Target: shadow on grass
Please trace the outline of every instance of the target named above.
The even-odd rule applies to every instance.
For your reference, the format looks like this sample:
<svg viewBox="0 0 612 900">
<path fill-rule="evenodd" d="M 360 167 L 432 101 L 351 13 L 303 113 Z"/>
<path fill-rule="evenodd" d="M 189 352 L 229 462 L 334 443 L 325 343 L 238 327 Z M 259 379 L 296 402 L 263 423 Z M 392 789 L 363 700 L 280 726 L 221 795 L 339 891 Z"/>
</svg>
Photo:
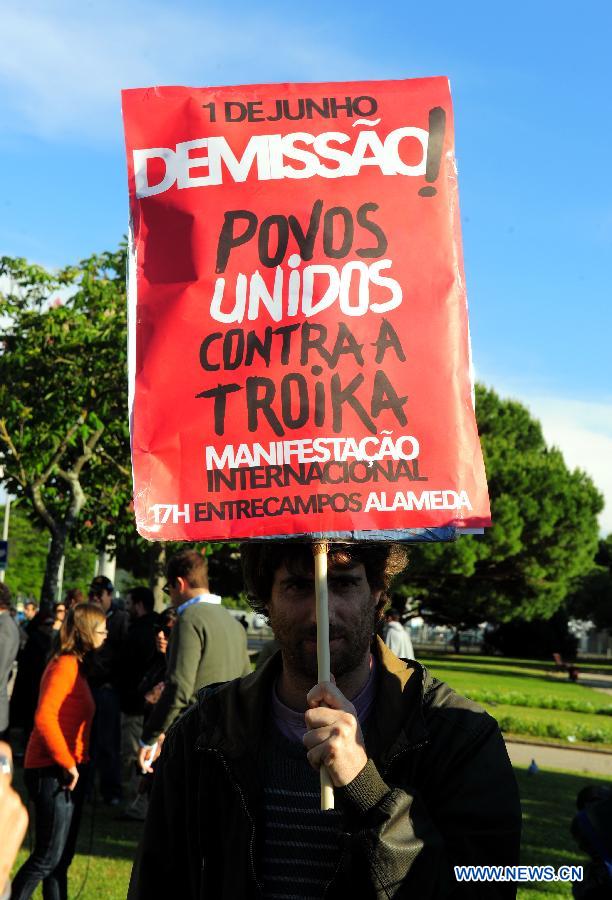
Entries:
<svg viewBox="0 0 612 900">
<path fill-rule="evenodd" d="M 523 810 L 523 832 L 521 852 L 521 863 L 525 865 L 552 865 L 556 868 L 562 865 L 586 865 L 588 860 L 579 850 L 570 833 L 570 823 L 576 812 L 575 800 L 579 791 L 586 786 L 603 782 L 608 783 L 608 778 L 586 774 L 580 775 L 554 771 L 541 771 L 530 777 L 525 769 L 515 769 Z M 530 896 L 534 893 L 553 895 L 557 897 L 572 897 L 571 885 L 531 883 L 526 894 L 519 890 L 519 896 Z"/>
<path fill-rule="evenodd" d="M 524 671 L 517 667 L 515 670 L 509 671 L 492 670 L 488 663 L 478 665 L 474 664 L 464 665 L 464 659 L 449 660 L 430 657 L 423 663 L 429 668 L 451 673 L 461 672 L 467 674 L 477 674 L 488 675 L 496 679 L 504 677 L 514 678 L 529 679 L 536 681 L 548 686 L 552 683 L 564 685 L 572 683 L 568 680 L 552 679 L 552 670 L 544 671 L 540 673 Z"/>
<path fill-rule="evenodd" d="M 523 667 L 552 674 L 555 670 L 555 664 L 552 658 L 535 660 L 501 656 L 485 657 L 479 654 L 470 654 L 469 652 L 458 654 L 424 648 L 421 655 L 425 658 L 443 662 L 455 662 L 465 664 L 471 667 L 478 666 L 484 666 L 490 668 L 505 666 L 511 666 L 522 670 Z M 596 678 L 598 674 L 612 676 L 612 664 L 601 660 L 598 664 L 589 663 L 582 659 L 574 661 L 584 678 Z"/>
<path fill-rule="evenodd" d="M 458 654 L 446 652 L 437 652 L 434 650 L 427 650 L 422 653 L 424 658 L 435 659 L 440 661 L 457 662 L 472 666 L 484 666 L 488 667 L 511 666 L 518 668 L 525 667 L 531 669 L 536 669 L 544 671 L 551 671 L 554 667 L 554 663 L 551 657 L 550 661 L 543 659 L 538 660 L 530 659 L 521 660 L 514 657 L 494 656 L 484 656 L 477 654 L 462 653 Z"/>
</svg>

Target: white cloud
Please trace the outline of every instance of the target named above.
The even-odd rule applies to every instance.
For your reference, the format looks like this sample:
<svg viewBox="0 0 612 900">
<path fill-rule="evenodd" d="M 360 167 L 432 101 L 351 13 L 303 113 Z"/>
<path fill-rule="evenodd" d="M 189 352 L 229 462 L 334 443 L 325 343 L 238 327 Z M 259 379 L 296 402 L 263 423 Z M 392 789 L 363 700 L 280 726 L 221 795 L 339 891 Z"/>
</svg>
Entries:
<svg viewBox="0 0 612 900">
<path fill-rule="evenodd" d="M 502 397 L 511 397 L 523 403 L 541 423 L 546 443 L 560 449 L 569 468 L 579 468 L 588 474 L 604 497 L 605 506 L 599 517 L 601 531 L 605 534 L 612 533 L 612 402 L 576 400 L 556 395 L 531 391 L 527 388 L 506 390 L 493 380 L 492 385 Z"/>
<path fill-rule="evenodd" d="M 291 78 L 308 80 L 359 77 L 360 62 L 326 43 L 313 27 L 267 20 L 259 13 L 240 17 L 240 28 L 230 9 L 225 16 L 203 10 L 138 3 L 125 4 L 112 0 L 103 6 L 56 2 L 52 4 L 29 3 L 2 11 L 2 51 L 0 58 L 0 105 L 5 130 L 3 140 L 7 140 L 7 124 L 13 131 L 50 139 L 79 134 L 83 139 L 118 139 L 121 133 L 119 92 L 122 88 L 184 83 L 207 84 L 251 82 L 285 76 L 290 66 Z"/>
<path fill-rule="evenodd" d="M 589 474 L 597 487 L 604 496 L 605 506 L 599 518 L 600 526 L 604 534 L 612 533 L 612 404 L 596 403 L 585 401 L 565 401 L 558 398 L 544 397 L 533 397 L 528 404 L 536 417 L 540 419 L 547 443 L 557 446 L 562 452 L 567 465 L 571 468 L 580 468 Z"/>
</svg>

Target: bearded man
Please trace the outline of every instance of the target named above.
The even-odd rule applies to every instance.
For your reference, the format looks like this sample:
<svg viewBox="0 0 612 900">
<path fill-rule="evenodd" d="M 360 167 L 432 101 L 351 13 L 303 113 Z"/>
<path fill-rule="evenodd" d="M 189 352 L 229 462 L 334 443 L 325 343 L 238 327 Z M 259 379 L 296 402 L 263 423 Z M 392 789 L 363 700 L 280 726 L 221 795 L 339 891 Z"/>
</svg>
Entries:
<svg viewBox="0 0 612 900">
<path fill-rule="evenodd" d="M 517 887 L 509 882 L 458 883 L 453 868 L 459 865 L 516 865 L 520 839 L 520 808 L 517 787 L 497 723 L 482 709 L 431 677 L 418 662 L 400 660 L 373 634 L 383 612 L 391 579 L 406 563 L 401 545 L 369 543 L 331 545 L 328 558 L 331 682 L 317 684 L 315 594 L 312 546 L 291 542 L 269 542 L 242 545 L 244 579 L 253 608 L 267 615 L 281 649 L 252 675 L 202 691 L 196 704 L 169 730 L 156 774 L 147 820 L 128 895 L 131 900 L 168 896 L 230 900 L 245 898 L 414 898 L 428 900 L 455 897 L 514 898 Z M 335 810 L 320 811 L 319 766 L 326 765 L 334 786 Z"/>
</svg>

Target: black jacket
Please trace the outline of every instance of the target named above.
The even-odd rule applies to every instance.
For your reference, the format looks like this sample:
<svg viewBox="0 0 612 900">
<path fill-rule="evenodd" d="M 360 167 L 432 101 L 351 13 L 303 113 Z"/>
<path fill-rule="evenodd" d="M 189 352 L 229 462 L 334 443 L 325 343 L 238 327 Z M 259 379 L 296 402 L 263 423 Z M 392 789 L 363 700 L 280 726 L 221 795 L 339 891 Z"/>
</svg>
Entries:
<svg viewBox="0 0 612 900">
<path fill-rule="evenodd" d="M 144 713 L 145 702 L 143 693 L 139 690 L 142 680 L 153 664 L 158 663 L 163 654 L 158 653 L 156 646 L 156 636 L 160 629 L 159 618 L 156 613 L 151 612 L 131 621 L 128 628 L 127 635 L 121 646 L 120 657 L 120 676 L 119 687 L 121 710 L 124 714 L 135 715 L 140 715 Z"/>
<path fill-rule="evenodd" d="M 376 700 L 367 731 L 368 764 L 351 784 L 335 791 L 336 805 L 343 810 L 344 853 L 324 896 L 357 900 L 394 897 L 427 900 L 456 897 L 512 899 L 517 887 L 510 883 L 456 883 L 453 864 L 518 864 L 521 812 L 516 782 L 497 723 L 485 711 L 432 677 L 418 663 L 399 660 L 378 639 L 375 651 L 380 661 Z M 261 788 L 254 762 L 280 660 L 279 653 L 253 675 L 201 692 L 199 700 L 169 730 L 156 773 L 147 820 L 132 874 L 128 900 L 179 897 L 183 900 L 240 900 L 262 896 L 256 869 L 257 822 Z"/>
<path fill-rule="evenodd" d="M 93 655 L 88 672 L 88 681 L 91 688 L 95 690 L 105 685 L 111 685 L 118 690 L 121 679 L 121 658 L 122 646 L 127 634 L 128 624 L 128 614 L 113 603 L 106 615 L 106 620 L 108 636 L 102 647 Z"/>
</svg>

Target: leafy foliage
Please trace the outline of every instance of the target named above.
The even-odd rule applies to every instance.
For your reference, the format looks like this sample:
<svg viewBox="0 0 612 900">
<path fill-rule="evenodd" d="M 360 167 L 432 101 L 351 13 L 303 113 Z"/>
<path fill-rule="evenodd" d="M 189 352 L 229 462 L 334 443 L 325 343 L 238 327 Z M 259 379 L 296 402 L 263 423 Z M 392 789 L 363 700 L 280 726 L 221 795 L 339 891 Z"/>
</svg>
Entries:
<svg viewBox="0 0 612 900">
<path fill-rule="evenodd" d="M 501 624 L 486 635 L 486 645 L 504 656 L 551 660 L 552 654 L 559 653 L 566 662 L 575 660 L 579 640 L 569 631 L 568 618 L 564 605 L 547 619 L 538 618 L 530 620 L 519 618 Z"/>
<path fill-rule="evenodd" d="M 88 521 L 90 537 L 101 535 L 115 517 L 120 517 L 129 498 L 129 443 L 127 419 L 125 248 L 91 257 L 78 266 L 66 268 L 54 274 L 24 260 L 4 257 L 0 260 L 0 273 L 8 278 L 9 290 L 0 297 L 0 412 L 0 459 L 7 488 L 49 532 L 51 538 L 41 599 L 48 602 L 55 596 L 58 568 L 67 537 Z"/>
<path fill-rule="evenodd" d="M 586 575 L 579 579 L 569 600 L 568 607 L 570 611 L 576 618 L 593 621 L 598 628 L 612 631 L 612 534 L 600 541 L 598 551 L 594 560 L 595 564 Z"/>
<path fill-rule="evenodd" d="M 604 724 L 600 727 L 595 727 L 589 724 L 583 724 L 567 723 L 562 720 L 544 722 L 538 719 L 532 719 L 520 714 L 496 714 L 495 711 L 491 711 L 497 719 L 501 731 L 506 734 L 516 734 L 547 738 L 554 738 L 562 740 L 577 740 L 589 743 L 599 743 L 612 744 L 612 728 Z"/>
<path fill-rule="evenodd" d="M 602 508 L 602 498 L 589 477 L 580 470 L 568 471 L 559 449 L 547 447 L 539 424 L 519 402 L 499 399 L 495 392 L 482 386 L 476 386 L 476 412 L 488 479 L 494 525 L 482 536 L 464 536 L 452 544 L 415 545 L 400 591 L 410 602 L 413 614 L 422 614 L 431 621 L 465 627 L 485 621 L 496 623 L 519 619 L 548 618 L 560 607 L 574 580 L 590 570 L 597 547 L 597 514 Z"/>
<path fill-rule="evenodd" d="M 612 716 L 612 705 L 601 701 L 592 702 L 569 697 L 560 697 L 553 695 L 534 695 L 524 692 L 491 690 L 487 688 L 480 689 L 474 688 L 465 693 L 470 699 L 480 704 L 486 704 L 536 708 L 543 709 L 551 709 L 608 716 Z"/>
<path fill-rule="evenodd" d="M 44 578 L 49 542 L 49 533 L 31 520 L 23 508 L 12 506 L 10 511 L 9 532 L 9 552 L 8 565 L 5 575 L 6 584 L 10 588 L 13 598 L 39 598 Z M 67 545 L 63 581 L 63 595 L 69 587 L 78 587 L 85 590 L 93 574 L 96 555 L 95 550 L 90 547 Z M 4 514 L 4 508 L 0 506 L 0 522 Z"/>
</svg>

